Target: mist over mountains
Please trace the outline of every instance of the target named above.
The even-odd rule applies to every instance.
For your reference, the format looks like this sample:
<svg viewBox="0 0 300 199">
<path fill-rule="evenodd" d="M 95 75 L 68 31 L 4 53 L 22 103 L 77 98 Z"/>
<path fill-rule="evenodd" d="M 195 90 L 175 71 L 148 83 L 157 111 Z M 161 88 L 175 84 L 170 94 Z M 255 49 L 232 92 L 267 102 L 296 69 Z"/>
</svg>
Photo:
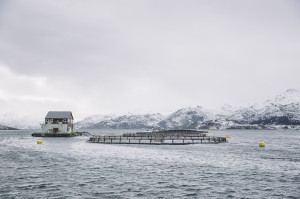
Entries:
<svg viewBox="0 0 300 199">
<path fill-rule="evenodd" d="M 19 130 L 15 128 L 14 128 L 1 125 L 0 126 L 0 130 Z"/>
<path fill-rule="evenodd" d="M 40 129 L 40 124 L 44 119 L 45 118 L 40 118 L 40 120 L 36 120 L 30 117 L 26 116 L 19 116 L 18 114 L 14 113 L 7 113 L 1 114 L 0 112 L 0 126 L 0 130 L 5 128 L 1 126 L 5 126 L 8 128 L 10 127 L 20 129 Z"/>
<path fill-rule="evenodd" d="M 183 108 L 176 111 L 170 114 L 164 115 L 160 113 L 148 114 L 131 114 L 118 116 L 114 115 L 92 115 L 76 123 L 76 128 L 85 128 L 100 129 L 104 128 L 113 129 L 120 129 L 151 128 L 174 129 L 245 129 L 300 129 L 300 91 L 293 89 L 289 89 L 284 93 L 275 97 L 274 99 L 268 100 L 260 104 L 255 104 L 245 107 L 233 107 L 229 105 L 224 105 L 220 110 L 211 110 L 200 106 Z"/>
<path fill-rule="evenodd" d="M 144 128 L 149 129 L 155 128 L 168 129 L 300 129 L 300 92 L 294 89 L 290 89 L 285 92 L 273 98 L 262 103 L 258 103 L 243 107 L 233 107 L 229 105 L 225 105 L 221 108 L 217 110 L 208 109 L 204 107 L 200 106 L 183 108 L 169 114 L 154 113 L 140 114 L 127 114 L 123 115 L 109 114 L 100 114 L 88 116 L 75 124 L 75 129 L 140 129 Z M 14 114 L 5 114 L 0 116 L 0 129 L 7 128 L 6 126 L 22 129 L 40 129 L 39 123 L 44 120 L 43 118 L 39 121 L 24 117 L 18 117 Z"/>
</svg>

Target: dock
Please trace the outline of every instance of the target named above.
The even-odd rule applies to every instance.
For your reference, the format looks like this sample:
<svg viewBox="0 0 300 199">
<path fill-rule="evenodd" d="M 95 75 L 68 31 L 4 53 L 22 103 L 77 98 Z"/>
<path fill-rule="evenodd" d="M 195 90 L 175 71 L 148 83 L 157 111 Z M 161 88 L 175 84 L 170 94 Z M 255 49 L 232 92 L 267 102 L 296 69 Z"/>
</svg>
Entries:
<svg viewBox="0 0 300 199">
<path fill-rule="evenodd" d="M 111 144 L 141 144 L 162 145 L 177 145 L 200 144 L 212 144 L 225 143 L 227 138 L 223 137 L 207 136 L 208 132 L 203 131 L 189 130 L 159 130 L 161 131 L 145 132 L 140 132 L 132 134 L 126 134 L 119 136 L 94 136 L 89 138 L 88 142 L 92 143 Z"/>
<path fill-rule="evenodd" d="M 80 132 L 74 131 L 75 132 L 67 133 L 42 133 L 40 132 L 36 133 L 32 133 L 32 136 L 35 137 L 71 137 L 78 136 L 87 135 L 91 135 L 87 132 L 81 131 Z"/>
</svg>

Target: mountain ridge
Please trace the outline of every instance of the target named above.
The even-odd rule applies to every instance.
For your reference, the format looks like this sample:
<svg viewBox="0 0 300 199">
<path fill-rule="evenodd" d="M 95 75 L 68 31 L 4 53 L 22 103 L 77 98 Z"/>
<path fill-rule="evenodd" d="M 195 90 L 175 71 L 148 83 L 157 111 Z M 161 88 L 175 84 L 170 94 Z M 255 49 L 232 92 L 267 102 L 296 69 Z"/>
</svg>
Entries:
<svg viewBox="0 0 300 199">
<path fill-rule="evenodd" d="M 300 129 L 300 92 L 295 89 L 289 89 L 282 94 L 275 96 L 275 98 L 259 104 L 254 104 L 244 107 L 233 107 L 229 105 L 224 105 L 221 109 L 217 110 L 207 109 L 201 106 L 182 108 L 168 115 L 163 115 L 158 113 L 150 114 L 149 113 L 136 115 L 132 114 L 112 117 L 108 120 L 94 121 L 91 123 L 87 118 L 77 123 L 78 128 L 110 128 L 114 129 L 123 128 L 148 128 L 181 129 L 185 128 L 194 129 Z"/>
<path fill-rule="evenodd" d="M 19 130 L 19 129 L 11 127 L 0 125 L 0 130 Z"/>
<path fill-rule="evenodd" d="M 200 106 L 182 108 L 168 114 L 156 113 L 137 114 L 131 113 L 121 115 L 113 114 L 98 114 L 89 116 L 75 123 L 75 129 L 139 129 L 144 128 L 149 129 L 153 128 L 174 129 L 245 129 L 300 129 L 300 92 L 295 89 L 288 89 L 287 91 L 261 103 L 256 103 L 246 106 L 235 107 L 226 104 L 218 109 L 210 109 Z M 0 115 L 0 125 L 4 126 L 8 126 L 19 129 L 39 129 L 43 119 L 41 121 L 35 120 L 27 116 L 23 117 L 12 113 Z"/>
</svg>

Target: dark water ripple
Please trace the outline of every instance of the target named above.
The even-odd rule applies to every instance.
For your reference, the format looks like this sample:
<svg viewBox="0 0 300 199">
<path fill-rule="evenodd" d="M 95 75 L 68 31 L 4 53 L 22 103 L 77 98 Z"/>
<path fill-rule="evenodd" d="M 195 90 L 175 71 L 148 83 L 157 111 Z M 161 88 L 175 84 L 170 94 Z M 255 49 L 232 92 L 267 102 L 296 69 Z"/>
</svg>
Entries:
<svg viewBox="0 0 300 199">
<path fill-rule="evenodd" d="M 106 145 L 85 143 L 86 137 L 64 138 L 44 138 L 42 146 L 35 143 L 37 139 L 30 136 L 31 131 L 0 131 L 0 198 L 300 198 L 300 158 L 299 151 L 300 131 L 218 131 L 217 135 L 232 135 L 231 143 L 212 145 L 167 146 L 127 145 Z M 259 148 L 257 143 L 263 139 L 266 143 L 266 148 Z"/>
</svg>

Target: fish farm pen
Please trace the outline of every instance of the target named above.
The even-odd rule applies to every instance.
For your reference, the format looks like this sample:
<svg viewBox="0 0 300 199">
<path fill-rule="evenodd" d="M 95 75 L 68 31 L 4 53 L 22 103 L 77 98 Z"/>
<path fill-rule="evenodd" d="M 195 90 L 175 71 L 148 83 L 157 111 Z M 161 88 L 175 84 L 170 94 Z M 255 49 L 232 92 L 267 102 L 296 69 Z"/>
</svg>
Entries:
<svg viewBox="0 0 300 199">
<path fill-rule="evenodd" d="M 190 130 L 155 130 L 151 132 L 139 132 L 131 134 L 124 134 L 120 136 L 94 136 L 89 138 L 88 142 L 92 143 L 111 144 L 137 144 L 170 145 L 177 145 L 198 144 L 202 144 L 209 143 L 214 144 L 227 142 L 225 137 L 207 136 L 208 132 L 204 131 Z"/>
</svg>

